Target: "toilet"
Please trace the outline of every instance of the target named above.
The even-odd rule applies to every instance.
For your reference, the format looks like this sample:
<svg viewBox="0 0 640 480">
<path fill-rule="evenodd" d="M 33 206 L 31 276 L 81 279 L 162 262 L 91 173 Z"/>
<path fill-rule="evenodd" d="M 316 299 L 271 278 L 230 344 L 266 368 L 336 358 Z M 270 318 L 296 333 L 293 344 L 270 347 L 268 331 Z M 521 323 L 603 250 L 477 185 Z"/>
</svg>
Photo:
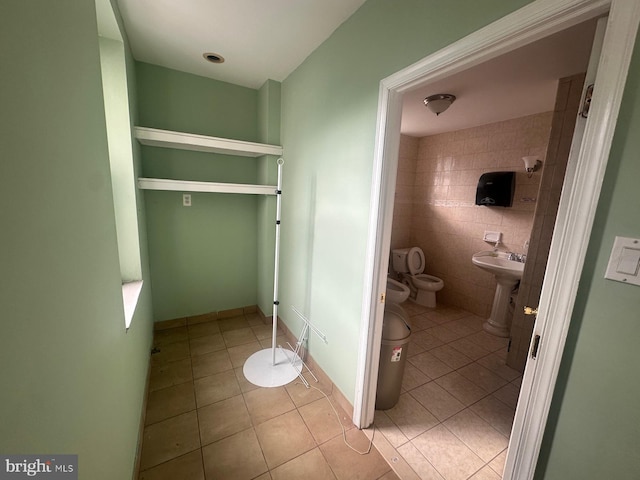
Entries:
<svg viewBox="0 0 640 480">
<path fill-rule="evenodd" d="M 401 304 L 409 298 L 411 292 L 408 286 L 400 282 L 389 277 L 387 277 L 386 299 L 386 303 Z"/>
<path fill-rule="evenodd" d="M 423 273 L 425 268 L 425 258 L 424 253 L 421 248 L 417 247 L 392 250 L 392 264 L 393 270 L 399 274 L 403 282 L 408 285 L 411 291 L 411 299 L 421 305 L 431 308 L 436 308 L 436 292 L 441 290 L 444 285 L 443 280 L 437 277 L 429 275 Z"/>
</svg>

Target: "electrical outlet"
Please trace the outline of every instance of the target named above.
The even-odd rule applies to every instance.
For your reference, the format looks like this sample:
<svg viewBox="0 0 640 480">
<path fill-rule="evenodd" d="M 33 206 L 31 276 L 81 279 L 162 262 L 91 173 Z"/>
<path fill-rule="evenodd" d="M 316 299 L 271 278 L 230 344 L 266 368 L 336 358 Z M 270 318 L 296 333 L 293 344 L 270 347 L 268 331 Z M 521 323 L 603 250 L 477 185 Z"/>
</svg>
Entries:
<svg viewBox="0 0 640 480">
<path fill-rule="evenodd" d="M 183 194 L 183 206 L 191 206 L 192 204 L 191 194 Z"/>
</svg>

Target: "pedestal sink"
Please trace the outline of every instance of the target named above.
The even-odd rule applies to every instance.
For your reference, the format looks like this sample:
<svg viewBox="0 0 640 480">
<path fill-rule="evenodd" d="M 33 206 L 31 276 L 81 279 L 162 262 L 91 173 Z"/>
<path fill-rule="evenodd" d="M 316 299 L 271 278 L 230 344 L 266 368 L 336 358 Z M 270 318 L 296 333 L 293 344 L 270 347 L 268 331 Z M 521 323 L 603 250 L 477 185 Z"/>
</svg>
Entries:
<svg viewBox="0 0 640 480">
<path fill-rule="evenodd" d="M 495 276 L 497 282 L 497 286 L 490 316 L 483 325 L 484 330 L 494 335 L 502 337 L 510 337 L 509 320 L 509 307 L 510 295 L 514 288 L 522 277 L 524 266 L 523 262 L 509 259 L 509 254 L 504 252 L 483 251 L 477 253 L 472 256 L 472 263 L 482 269 L 491 273 Z"/>
</svg>

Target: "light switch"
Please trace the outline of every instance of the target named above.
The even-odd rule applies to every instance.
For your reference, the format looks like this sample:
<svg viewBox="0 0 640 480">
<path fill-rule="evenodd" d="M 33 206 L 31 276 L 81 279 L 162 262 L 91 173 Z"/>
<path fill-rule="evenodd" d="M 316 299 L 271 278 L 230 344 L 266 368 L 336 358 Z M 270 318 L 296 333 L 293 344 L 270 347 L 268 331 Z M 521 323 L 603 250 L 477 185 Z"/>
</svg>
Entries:
<svg viewBox="0 0 640 480">
<path fill-rule="evenodd" d="M 616 237 L 614 243 L 606 273 L 605 278 L 625 283 L 628 283 L 640 286 L 640 239 L 624 237 Z"/>
<path fill-rule="evenodd" d="M 633 276 L 637 276 L 638 274 L 640 263 L 640 249 L 629 248 L 627 247 L 623 247 L 616 271 L 619 273 Z"/>
</svg>

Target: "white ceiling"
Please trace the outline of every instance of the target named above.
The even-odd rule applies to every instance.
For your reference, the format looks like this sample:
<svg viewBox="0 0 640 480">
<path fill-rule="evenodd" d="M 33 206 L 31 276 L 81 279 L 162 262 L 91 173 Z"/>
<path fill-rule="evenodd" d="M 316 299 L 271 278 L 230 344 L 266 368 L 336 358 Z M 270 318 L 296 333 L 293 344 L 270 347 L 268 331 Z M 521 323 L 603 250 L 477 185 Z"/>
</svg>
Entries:
<svg viewBox="0 0 640 480">
<path fill-rule="evenodd" d="M 423 86 L 404 95 L 401 133 L 418 137 L 477 126 L 553 110 L 558 79 L 586 71 L 595 29 L 595 19 L 558 33 L 439 81 Z M 427 96 L 438 93 L 454 94 L 457 98 L 449 109 L 437 116 L 424 106 L 423 99 Z"/>
<path fill-rule="evenodd" d="M 259 88 L 268 79 L 282 81 L 341 24 L 363 4 L 363 0 L 118 0 L 133 55 L 137 60 L 252 88 Z M 586 70 L 596 21 L 589 21 L 437 82 L 423 86 L 405 94 L 401 133 L 414 136 L 422 136 L 471 127 L 552 110 L 558 79 Z M 423 98 L 434 93 L 448 93 L 456 95 L 457 99 L 449 109 L 437 117 L 423 106 Z M 214 52 L 226 58 L 223 64 L 212 64 L 201 57 L 204 52 Z"/>
<path fill-rule="evenodd" d="M 340 25 L 363 4 L 365 0 L 117 0 L 133 54 L 137 60 L 252 88 L 260 88 L 267 79 L 282 81 Z M 206 52 L 215 52 L 226 59 L 223 64 L 212 64 L 201 57 Z"/>
</svg>

